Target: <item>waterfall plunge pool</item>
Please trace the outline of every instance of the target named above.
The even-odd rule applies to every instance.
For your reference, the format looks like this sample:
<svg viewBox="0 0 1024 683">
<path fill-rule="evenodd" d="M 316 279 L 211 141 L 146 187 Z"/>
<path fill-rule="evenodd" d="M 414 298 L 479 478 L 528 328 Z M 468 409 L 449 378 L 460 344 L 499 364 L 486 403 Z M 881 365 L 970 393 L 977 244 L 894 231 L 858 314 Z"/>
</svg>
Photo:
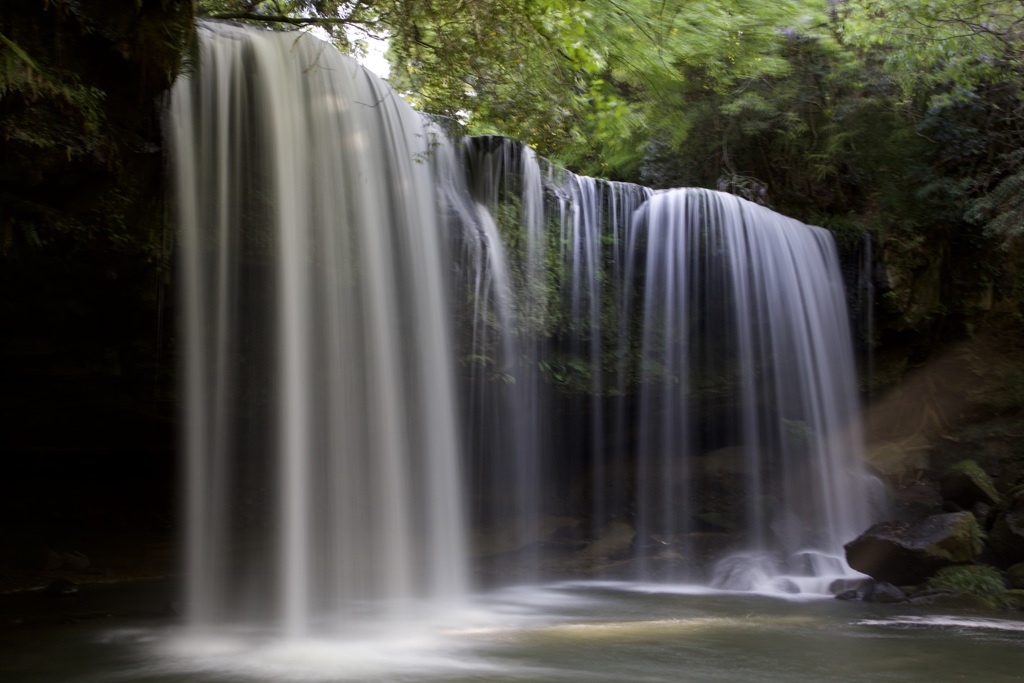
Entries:
<svg viewBox="0 0 1024 683">
<path fill-rule="evenodd" d="M 0 679 L 25 683 L 52 682 L 132 681 L 140 683 L 238 681 L 615 681 L 899 682 L 972 680 L 992 683 L 1019 681 L 1024 670 L 1024 620 L 1017 615 L 937 612 L 908 606 L 840 602 L 819 596 L 778 596 L 637 583 L 560 583 L 479 594 L 444 620 L 414 628 L 376 630 L 366 624 L 347 636 L 280 640 L 251 622 L 237 631 L 219 629 L 214 636 L 198 635 L 162 620 L 116 617 L 38 628 L 5 628 L 0 644 Z"/>
</svg>

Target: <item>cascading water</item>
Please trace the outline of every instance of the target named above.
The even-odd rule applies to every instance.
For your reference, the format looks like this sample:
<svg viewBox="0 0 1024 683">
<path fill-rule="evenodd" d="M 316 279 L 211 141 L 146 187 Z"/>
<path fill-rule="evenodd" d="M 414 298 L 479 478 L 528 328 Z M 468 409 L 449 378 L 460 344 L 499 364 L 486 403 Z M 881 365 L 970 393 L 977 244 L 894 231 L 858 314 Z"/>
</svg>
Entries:
<svg viewBox="0 0 1024 683">
<path fill-rule="evenodd" d="M 290 637 L 307 635 L 327 616 L 333 629 L 356 619 L 408 617 L 412 604 L 450 608 L 467 590 L 467 557 L 447 298 L 447 237 L 438 215 L 431 153 L 446 142 L 375 76 L 314 38 L 216 25 L 201 28 L 202 60 L 198 73 L 176 85 L 170 109 L 169 132 L 175 162 L 184 320 L 187 477 L 187 612 L 194 625 L 209 626 L 256 618 L 276 621 Z"/>
<path fill-rule="evenodd" d="M 699 553 L 695 532 L 718 528 L 742 530 L 738 545 L 746 552 L 720 562 L 712 580 L 718 586 L 743 590 L 769 589 L 777 576 L 792 575 L 781 585 L 786 589 L 811 588 L 805 577 L 834 577 L 847 573 L 841 547 L 868 524 L 868 480 L 859 461 L 862 450 L 851 340 L 838 261 L 831 235 L 730 195 L 704 190 L 678 190 L 655 195 L 640 212 L 635 237 L 644 241 L 644 250 L 631 249 L 631 269 L 644 271 L 639 314 L 642 318 L 637 465 L 637 531 L 674 548 L 688 566 Z"/>
<path fill-rule="evenodd" d="M 264 619 L 294 637 L 408 618 L 422 605 L 445 612 L 469 591 L 468 529 L 505 528 L 504 541 L 491 546 L 493 566 L 519 565 L 509 576 L 532 582 L 570 567 L 573 575 L 702 580 L 727 588 L 823 590 L 804 579 L 846 572 L 840 546 L 868 525 L 848 324 L 830 235 L 728 195 L 700 190 L 664 192 L 577 176 L 539 160 L 528 147 L 497 137 L 453 144 L 404 104 L 386 85 L 315 39 L 218 26 L 203 28 L 200 71 L 175 87 L 169 117 L 180 227 L 185 363 L 189 620 L 201 627 Z M 559 562 L 545 565 L 548 546 L 558 546 Z M 628 529 L 626 548 L 607 539 Z M 709 558 L 727 557 L 712 570 Z"/>
<path fill-rule="evenodd" d="M 473 383 L 474 396 L 509 398 L 496 422 L 525 431 L 509 436 L 484 420 L 468 425 L 472 432 L 497 438 L 473 440 L 484 453 L 499 453 L 518 474 L 497 477 L 506 498 L 519 502 L 509 514 L 536 520 L 542 513 L 561 521 L 580 519 L 575 534 L 598 542 L 612 524 L 626 523 L 636 532 L 629 549 L 616 555 L 633 563 L 625 572 L 635 578 L 708 581 L 725 588 L 823 592 L 832 578 L 849 575 L 841 547 L 869 522 L 869 480 L 859 463 L 862 450 L 850 334 L 832 235 L 726 194 L 696 190 L 655 193 L 633 185 L 595 180 L 549 167 L 542 185 L 520 180 L 538 176 L 539 162 L 522 145 L 490 138 L 469 146 L 470 179 L 487 210 L 488 259 L 467 272 L 515 273 L 497 286 L 530 294 L 497 296 L 498 317 L 477 310 L 473 320 L 493 319 L 515 339 L 500 346 L 511 383 L 531 386 L 529 393 L 489 381 Z M 544 206 L 546 269 L 532 265 L 522 209 Z M 519 564 L 541 563 L 537 546 L 552 545 L 551 529 L 536 521 L 516 535 Z M 556 305 L 543 316 L 523 303 L 537 300 L 537 292 L 546 292 Z M 709 561 L 724 555 L 729 557 L 714 569 Z M 474 358 L 489 356 L 474 345 Z"/>
<path fill-rule="evenodd" d="M 584 480 L 593 475 L 595 488 L 609 491 L 608 500 L 622 498 L 614 491 L 625 479 L 622 458 L 604 457 L 611 450 L 613 411 L 605 408 L 610 388 L 615 386 L 617 364 L 604 358 L 619 344 L 615 310 L 623 289 L 626 237 L 634 213 L 652 193 L 647 188 L 575 175 L 536 157 L 529 147 L 501 137 L 467 139 L 462 152 L 472 199 L 448 200 L 453 205 L 468 207 L 454 212 L 464 226 L 457 292 L 466 293 L 472 309 L 459 317 L 470 321 L 472 344 L 466 355 L 472 371 L 466 384 L 468 441 L 479 458 L 473 494 L 478 500 L 478 519 L 488 526 L 486 549 L 503 550 L 500 570 L 521 580 L 541 579 L 545 541 L 558 526 L 583 512 L 599 528 L 606 522 L 605 500 L 594 496 L 592 508 L 569 499 L 579 496 Z"/>
<path fill-rule="evenodd" d="M 467 313 L 456 317 L 465 321 L 463 336 L 469 340 L 466 356 L 469 375 L 464 380 L 466 440 L 473 454 L 471 490 L 475 518 L 485 524 L 502 528 L 491 549 L 529 549 L 539 536 L 537 514 L 542 504 L 544 483 L 540 468 L 548 436 L 540 424 L 546 402 L 538 381 L 538 363 L 544 356 L 544 342 L 533 330 L 545 318 L 548 303 L 544 280 L 546 247 L 540 168 L 531 150 L 502 138 L 486 137 L 466 140 L 458 166 L 464 173 L 443 183 L 461 224 L 462 246 L 455 289 L 466 294 Z M 505 244 L 509 222 L 521 237 L 517 258 L 512 259 Z M 536 566 L 535 558 L 520 557 L 529 574 Z M 495 217 L 501 217 L 507 231 L 503 234 Z"/>
</svg>

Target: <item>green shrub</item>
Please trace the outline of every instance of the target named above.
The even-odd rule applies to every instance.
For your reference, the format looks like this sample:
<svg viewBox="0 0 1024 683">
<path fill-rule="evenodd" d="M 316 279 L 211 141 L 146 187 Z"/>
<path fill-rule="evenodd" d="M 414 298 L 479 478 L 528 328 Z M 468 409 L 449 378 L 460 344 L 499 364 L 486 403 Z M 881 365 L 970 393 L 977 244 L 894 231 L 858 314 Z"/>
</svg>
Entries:
<svg viewBox="0 0 1024 683">
<path fill-rule="evenodd" d="M 993 567 L 982 565 L 963 565 L 943 568 L 928 580 L 927 585 L 928 589 L 972 595 L 982 599 L 993 608 L 1004 607 L 1008 604 L 1005 582 L 1001 573 Z"/>
</svg>

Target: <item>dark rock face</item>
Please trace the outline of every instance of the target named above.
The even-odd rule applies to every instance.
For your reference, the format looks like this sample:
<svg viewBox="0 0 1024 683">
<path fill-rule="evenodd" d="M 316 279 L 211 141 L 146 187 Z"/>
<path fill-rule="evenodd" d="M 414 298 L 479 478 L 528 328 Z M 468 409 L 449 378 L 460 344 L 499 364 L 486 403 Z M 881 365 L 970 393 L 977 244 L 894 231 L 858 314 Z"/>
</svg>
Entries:
<svg viewBox="0 0 1024 683">
<path fill-rule="evenodd" d="M 1024 563 L 1020 563 L 1010 566 L 1007 570 L 1007 578 L 1011 587 L 1014 589 L 1020 589 L 1024 588 Z"/>
<path fill-rule="evenodd" d="M 976 504 L 994 505 L 999 502 L 999 496 L 989 476 L 973 460 L 965 460 L 950 468 L 940 482 L 941 492 L 944 499 L 955 502 L 963 508 L 970 508 Z"/>
<path fill-rule="evenodd" d="M 62 552 L 41 545 L 36 552 L 36 559 L 32 566 L 44 571 L 62 570 L 84 571 L 90 568 L 91 564 L 89 558 L 80 552 L 74 551 Z"/>
<path fill-rule="evenodd" d="M 1017 563 L 1024 562 L 1024 489 L 1018 489 L 1009 496 L 1005 510 L 998 512 L 988 537 L 988 545 L 997 559 L 999 565 L 1006 567 Z"/>
<path fill-rule="evenodd" d="M 79 586 L 71 581 L 64 579 L 55 579 L 43 589 L 43 594 L 52 597 L 67 597 L 79 594 Z"/>
<path fill-rule="evenodd" d="M 868 575 L 879 581 L 900 585 L 919 584 L 943 567 L 971 562 L 982 552 L 982 545 L 978 537 L 976 519 L 969 511 L 929 516 L 919 523 L 909 525 L 901 522 L 885 522 L 874 525 L 859 537 L 845 546 L 847 561 L 852 568 Z"/>
</svg>

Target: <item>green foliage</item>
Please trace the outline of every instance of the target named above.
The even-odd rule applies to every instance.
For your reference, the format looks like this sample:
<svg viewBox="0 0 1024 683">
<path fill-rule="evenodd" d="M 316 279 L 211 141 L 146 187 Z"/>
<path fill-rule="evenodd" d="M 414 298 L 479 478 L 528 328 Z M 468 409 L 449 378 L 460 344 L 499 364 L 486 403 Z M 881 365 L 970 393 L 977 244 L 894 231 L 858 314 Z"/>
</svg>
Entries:
<svg viewBox="0 0 1024 683">
<path fill-rule="evenodd" d="M 200 13 L 279 27 L 319 26 L 344 48 L 358 52 L 367 39 L 388 37 L 393 84 L 421 110 L 463 122 L 470 134 L 501 134 L 525 140 L 545 156 L 578 171 L 618 179 L 640 179 L 654 186 L 696 185 L 719 188 L 806 219 L 843 215 L 885 234 L 911 236 L 936 230 L 950 235 L 966 219 L 980 234 L 1009 242 L 1020 236 L 1024 211 L 1020 189 L 1022 46 L 1018 1 L 946 0 L 928 4 L 902 0 L 856 0 L 828 5 L 804 0 L 665 3 L 648 0 L 499 0 L 483 4 L 452 0 L 393 0 L 386 2 L 203 0 Z"/>
<path fill-rule="evenodd" d="M 392 81 L 419 106 L 429 111 L 465 119 L 472 134 L 500 133 L 527 140 L 546 156 L 581 171 L 614 178 L 636 178 L 647 146 L 662 133 L 675 141 L 686 91 L 723 92 L 742 80 L 783 73 L 789 66 L 777 51 L 784 38 L 781 28 L 806 23 L 807 4 L 790 0 L 768 5 L 747 0 L 689 3 L 684 8 L 660 2 L 604 0 L 584 3 L 576 0 L 506 0 L 487 4 L 487 12 L 472 11 L 469 4 L 436 2 L 423 4 L 436 12 L 397 12 L 390 17 Z"/>
<path fill-rule="evenodd" d="M 1002 574 L 993 567 L 982 565 L 966 565 L 943 568 L 928 580 L 927 588 L 932 590 L 953 592 L 976 596 L 992 607 L 1005 607 L 1007 603 L 1006 587 Z"/>
<path fill-rule="evenodd" d="M 842 36 L 850 43 L 866 50 L 879 50 L 884 53 L 886 70 L 893 75 L 908 99 L 918 97 L 923 89 L 933 88 L 937 85 L 954 84 L 954 88 L 934 90 L 928 99 L 947 101 L 967 96 L 977 85 L 1018 78 L 1024 51 L 1024 37 L 1020 30 L 1021 3 L 1017 0 L 941 0 L 925 3 L 908 0 L 851 0 L 839 6 Z"/>
<path fill-rule="evenodd" d="M 150 257 L 164 247 L 152 241 L 163 216 L 153 210 L 153 199 L 163 171 L 159 156 L 159 98 L 177 74 L 185 46 L 192 31 L 190 5 L 163 0 L 129 1 L 97 7 L 65 2 L 11 4 L 0 10 L 0 250 L 7 256 L 59 244 L 71 250 L 98 247 Z"/>
<path fill-rule="evenodd" d="M 1024 236 L 1024 170 L 1020 170 L 1002 178 L 990 193 L 972 200 L 968 203 L 965 216 L 968 221 L 984 226 L 985 232 L 999 238 L 1005 246 Z M 1019 150 L 1009 155 L 1015 160 L 1018 168 L 1022 167 L 1020 160 L 1024 155 L 1024 150 Z"/>
<path fill-rule="evenodd" d="M 384 40 L 389 28 L 386 10 L 380 10 L 376 3 L 359 0 L 352 2 L 344 0 L 197 0 L 197 15 L 206 18 L 237 21 L 275 30 L 297 30 L 315 27 L 322 36 L 343 50 L 356 55 L 364 54 L 369 41 Z M 396 7 L 401 3 L 389 3 Z"/>
<path fill-rule="evenodd" d="M 941 0 L 924 4 L 906 0 L 852 0 L 840 6 L 842 36 L 850 45 L 866 54 L 881 56 L 883 71 L 899 86 L 899 103 L 917 125 L 918 131 L 934 144 L 932 175 L 920 184 L 922 195 L 942 200 L 961 217 L 1007 245 L 1020 237 L 1024 206 L 1020 200 L 1023 127 L 1020 122 L 1024 107 L 1024 33 L 1020 29 L 1021 3 L 1016 0 Z"/>
<path fill-rule="evenodd" d="M 499 0 L 485 4 L 437 1 L 421 3 L 388 16 L 391 33 L 388 56 L 392 66 L 391 82 L 416 105 L 425 111 L 466 121 L 470 134 L 498 133 L 526 140 L 546 153 L 574 139 L 583 122 L 581 111 L 589 96 L 586 81 L 582 76 L 594 68 L 594 56 L 586 49 L 580 3 L 554 0 Z"/>
</svg>

